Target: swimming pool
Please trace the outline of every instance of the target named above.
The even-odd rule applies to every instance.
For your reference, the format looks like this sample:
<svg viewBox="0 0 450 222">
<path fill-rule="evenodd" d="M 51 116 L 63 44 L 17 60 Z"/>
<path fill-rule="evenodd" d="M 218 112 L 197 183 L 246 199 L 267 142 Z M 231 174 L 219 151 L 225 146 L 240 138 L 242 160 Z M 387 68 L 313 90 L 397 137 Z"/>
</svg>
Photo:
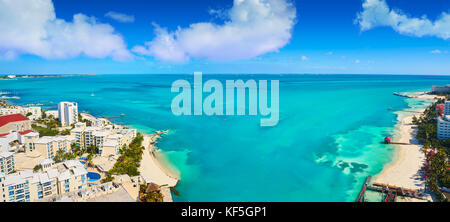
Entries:
<svg viewBox="0 0 450 222">
<path fill-rule="evenodd" d="M 93 182 L 98 181 L 101 177 L 101 175 L 95 172 L 89 172 L 88 171 L 87 176 L 89 182 Z"/>
</svg>

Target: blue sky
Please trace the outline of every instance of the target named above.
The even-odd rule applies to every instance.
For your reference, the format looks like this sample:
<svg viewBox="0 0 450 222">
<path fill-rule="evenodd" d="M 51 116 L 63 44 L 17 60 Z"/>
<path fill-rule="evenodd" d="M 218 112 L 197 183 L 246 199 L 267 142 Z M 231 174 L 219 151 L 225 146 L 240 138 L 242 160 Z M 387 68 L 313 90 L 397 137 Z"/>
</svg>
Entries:
<svg viewBox="0 0 450 222">
<path fill-rule="evenodd" d="M 4 32 L 0 38 L 0 74 L 73 74 L 158 73 L 191 73 L 198 70 L 207 73 L 241 73 L 384 74 L 450 74 L 450 16 L 442 13 L 450 13 L 450 1 L 442 0 L 295 0 L 268 0 L 270 4 L 262 4 L 267 0 L 247 0 L 238 4 L 239 0 L 198 0 L 194 1 L 172 0 L 149 1 L 145 0 L 79 0 L 75 1 L 59 0 L 40 0 L 47 4 L 28 7 L 26 3 L 30 0 L 17 0 L 25 4 L 10 5 L 4 0 L 0 0 L 0 12 L 2 4 L 9 14 L 0 13 L 0 27 Z M 239 16 L 255 13 L 256 17 L 243 20 Z M 191 24 L 206 23 L 206 27 L 189 28 Z M 34 14 L 37 19 L 23 18 L 25 13 Z M 86 17 L 79 16 L 74 22 L 74 15 L 81 13 Z M 198 36 L 211 34 L 206 40 Z M 116 16 L 105 16 L 112 11 Z M 235 17 L 229 15 L 229 11 L 234 12 Z"/>
</svg>

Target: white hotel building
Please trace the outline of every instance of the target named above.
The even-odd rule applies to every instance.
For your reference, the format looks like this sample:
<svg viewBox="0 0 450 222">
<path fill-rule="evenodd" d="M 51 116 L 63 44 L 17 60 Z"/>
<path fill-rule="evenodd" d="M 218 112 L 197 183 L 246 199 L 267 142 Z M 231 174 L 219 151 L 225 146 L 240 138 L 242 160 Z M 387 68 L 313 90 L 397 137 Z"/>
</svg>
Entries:
<svg viewBox="0 0 450 222">
<path fill-rule="evenodd" d="M 41 107 L 30 107 L 12 106 L 14 107 L 6 108 L 0 108 L 0 116 L 7 115 L 18 114 L 22 114 L 23 116 L 27 116 L 29 119 L 34 120 L 40 119 L 42 115 L 42 111 Z"/>
<path fill-rule="evenodd" d="M 69 126 L 78 122 L 78 104 L 73 102 L 60 102 L 58 106 L 58 116 L 62 126 Z"/>
<path fill-rule="evenodd" d="M 444 118 L 440 117 L 437 118 L 437 136 L 439 140 L 444 139 L 450 139 L 450 101 L 446 101 L 445 104 L 444 114 Z"/>
<path fill-rule="evenodd" d="M 4 173 L 8 174 L 14 171 L 15 171 L 15 164 L 14 153 L 12 152 L 2 152 L 4 153 L 0 153 L 0 173 Z"/>
<path fill-rule="evenodd" d="M 75 124 L 75 128 L 71 130 L 71 135 L 74 139 L 75 143 L 81 147 L 81 148 L 85 149 L 92 145 L 96 146 L 99 150 L 99 155 L 106 157 L 113 155 L 119 155 L 120 149 L 124 146 L 128 146 L 137 135 L 137 129 L 114 129 L 113 125 L 108 125 L 104 127 L 86 127 L 86 123 L 79 123 Z"/>
<path fill-rule="evenodd" d="M 7 175 L 4 173 L 0 173 L 0 202 L 31 202 L 54 197 L 63 194 L 72 193 L 80 191 L 87 188 L 87 172 L 83 165 L 78 160 L 70 160 L 61 164 L 55 165 L 43 172 L 34 172 L 30 170 L 22 171 L 18 173 Z"/>
</svg>

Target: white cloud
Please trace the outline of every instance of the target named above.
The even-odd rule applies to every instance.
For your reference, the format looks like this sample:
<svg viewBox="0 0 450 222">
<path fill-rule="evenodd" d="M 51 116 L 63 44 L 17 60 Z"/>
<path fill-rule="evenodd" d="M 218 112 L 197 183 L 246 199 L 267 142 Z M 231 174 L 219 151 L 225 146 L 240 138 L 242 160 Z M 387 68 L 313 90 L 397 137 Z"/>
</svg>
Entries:
<svg viewBox="0 0 450 222">
<path fill-rule="evenodd" d="M 434 54 L 441 54 L 442 52 L 440 50 L 436 49 L 437 50 L 433 50 L 429 53 Z"/>
<path fill-rule="evenodd" d="M 390 9 L 385 0 L 364 0 L 362 6 L 363 8 L 362 12 L 358 13 L 355 23 L 359 25 L 362 32 L 376 27 L 385 26 L 391 27 L 397 32 L 404 35 L 415 36 L 415 37 L 432 36 L 440 38 L 445 40 L 450 39 L 450 14 L 443 12 L 437 20 L 433 21 L 429 20 L 425 15 L 419 18 L 417 17 L 411 17 L 396 9 Z"/>
<path fill-rule="evenodd" d="M 106 12 L 105 17 L 106 17 L 110 18 L 119 22 L 126 23 L 131 23 L 135 21 L 135 19 L 133 15 L 129 15 L 112 11 L 111 11 L 107 13 Z"/>
<path fill-rule="evenodd" d="M 301 56 L 301 60 L 304 61 L 308 60 L 309 58 L 306 56 Z"/>
<path fill-rule="evenodd" d="M 357 64 L 359 64 L 361 61 L 358 59 L 357 58 L 354 62 Z"/>
<path fill-rule="evenodd" d="M 331 52 L 327 52 L 326 55 L 333 55 L 333 52 L 329 51 Z"/>
<path fill-rule="evenodd" d="M 276 52 L 290 42 L 296 17 L 296 10 L 293 4 L 288 0 L 234 0 L 233 7 L 226 12 L 227 18 L 223 24 L 216 24 L 208 22 L 191 24 L 188 28 L 179 28 L 175 31 L 171 32 L 156 25 L 155 33 L 156 37 L 149 42 L 146 42 L 144 46 L 135 46 L 132 51 L 139 54 L 153 56 L 157 59 L 171 61 L 186 61 L 190 58 L 203 59 L 229 60 L 251 58 L 271 52 Z"/>
<path fill-rule="evenodd" d="M 56 18 L 54 7 L 51 0 L 0 0 L 0 57 L 16 57 L 22 54 L 30 54 L 35 55 L 49 59 L 63 59 L 76 57 L 82 55 L 94 58 L 100 58 L 111 57 L 116 60 L 127 60 L 133 58 L 133 55 L 127 50 L 126 45 L 121 35 L 117 34 L 112 26 L 106 24 L 98 23 L 94 17 L 89 17 L 82 14 L 77 14 L 73 16 L 73 21 L 71 22 Z"/>
</svg>

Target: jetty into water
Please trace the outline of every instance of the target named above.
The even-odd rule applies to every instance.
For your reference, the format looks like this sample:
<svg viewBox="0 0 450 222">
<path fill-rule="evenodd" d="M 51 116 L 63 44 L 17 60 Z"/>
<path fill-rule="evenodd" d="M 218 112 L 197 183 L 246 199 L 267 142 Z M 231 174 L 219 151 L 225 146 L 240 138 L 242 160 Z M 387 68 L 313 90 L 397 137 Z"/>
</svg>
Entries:
<svg viewBox="0 0 450 222">
<path fill-rule="evenodd" d="M 357 198 L 356 202 L 365 202 L 365 200 L 364 195 L 368 187 L 372 176 L 369 175 L 366 179 L 364 184 L 363 185 L 363 186 Z"/>
<path fill-rule="evenodd" d="M 400 196 L 405 197 L 420 199 L 424 199 L 424 193 L 418 190 L 410 189 L 391 185 L 378 183 L 375 182 L 371 184 L 370 183 L 372 176 L 369 175 L 366 179 L 364 184 L 357 198 L 356 202 L 365 202 L 365 198 L 364 196 L 366 191 L 369 190 L 381 193 L 383 196 L 382 201 L 385 202 L 395 202 L 396 198 Z"/>
<path fill-rule="evenodd" d="M 390 107 L 387 109 L 390 111 L 400 111 L 405 112 L 416 113 L 421 114 L 423 113 L 418 111 L 404 110 L 398 109 L 394 109 Z"/>
<path fill-rule="evenodd" d="M 400 97 L 413 98 L 418 98 L 415 96 L 411 96 L 399 93 L 398 92 L 394 92 L 393 95 L 400 96 Z"/>
<path fill-rule="evenodd" d="M 108 119 L 109 120 L 113 118 L 120 118 L 125 116 L 125 115 L 123 112 L 121 115 L 117 116 L 113 116 L 107 117 L 103 116 L 100 118 Z"/>
</svg>

